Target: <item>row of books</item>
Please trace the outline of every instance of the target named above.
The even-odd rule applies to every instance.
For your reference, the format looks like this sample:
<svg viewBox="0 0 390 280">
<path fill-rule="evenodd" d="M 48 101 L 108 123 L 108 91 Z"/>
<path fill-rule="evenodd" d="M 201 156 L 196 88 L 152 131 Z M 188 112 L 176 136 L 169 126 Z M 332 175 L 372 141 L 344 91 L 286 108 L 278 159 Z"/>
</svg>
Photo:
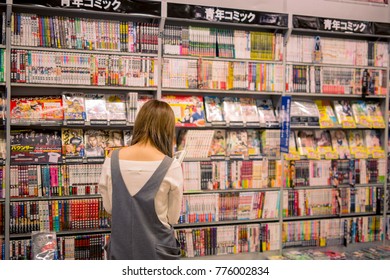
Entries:
<svg viewBox="0 0 390 280">
<path fill-rule="evenodd" d="M 224 221 L 245 220 L 278 218 L 279 214 L 279 192 L 243 192 L 241 193 L 230 193 L 208 194 L 198 194 L 184 195 L 179 223 L 198 223 L 220 221 Z"/>
<path fill-rule="evenodd" d="M 281 92 L 284 90 L 283 75 L 284 67 L 280 64 L 271 64 L 237 61 L 216 61 L 204 59 L 186 59 L 164 58 L 162 68 L 162 88 L 200 89 L 229 90 L 265 91 L 270 92 Z"/>
<path fill-rule="evenodd" d="M 249 253 L 262 252 L 279 249 L 279 226 L 275 223 L 262 223 L 260 224 L 211 227 L 190 228 L 188 229 L 176 230 L 176 235 L 181 247 L 181 255 L 188 258 L 215 255 L 221 255 L 245 253 Z"/>
<path fill-rule="evenodd" d="M 0 235 L 4 235 L 5 231 L 5 214 L 4 203 L 0 202 Z M 2 238 L 0 238 L 0 244 L 1 246 L 1 242 Z M 1 252 L 1 248 L 0 250 Z"/>
<path fill-rule="evenodd" d="M 109 234 L 93 234 L 89 235 L 61 236 L 57 236 L 56 241 L 57 246 L 55 249 L 54 259 L 59 260 L 105 260 L 105 255 L 104 246 L 105 246 L 109 237 Z M 19 239 L 17 240 L 10 240 L 10 260 L 33 260 L 32 243 L 32 239 Z"/>
<path fill-rule="evenodd" d="M 338 67 L 311 66 L 297 65 L 286 65 L 286 91 L 289 92 L 335 94 L 354 94 L 377 95 L 383 96 L 387 94 L 387 70 L 379 70 L 359 68 L 353 69 Z"/>
<path fill-rule="evenodd" d="M 325 246 L 346 245 L 351 243 L 381 241 L 383 238 L 382 226 L 384 221 L 382 216 L 365 216 L 363 217 L 357 217 L 338 219 L 310 220 L 286 222 L 283 222 L 282 229 L 282 239 L 283 247 L 285 248 L 289 247 L 318 246 L 324 247 Z"/>
<path fill-rule="evenodd" d="M 287 170 L 285 170 L 286 178 L 285 186 L 289 188 L 314 186 L 334 186 L 345 185 L 368 184 L 373 184 L 384 183 L 387 170 L 386 169 L 386 159 L 363 159 L 343 160 L 295 160 L 289 161 L 286 165 Z"/>
<path fill-rule="evenodd" d="M 164 27 L 163 48 L 163 53 L 169 55 L 175 55 L 229 58 L 265 60 L 274 60 L 278 61 L 283 59 L 283 35 L 269 32 L 262 32 L 214 28 L 194 26 L 181 26 L 167 25 Z"/>
<path fill-rule="evenodd" d="M 184 191 L 211 190 L 246 189 L 253 189 L 266 188 L 281 187 L 282 183 L 281 179 L 282 173 L 282 166 L 280 160 L 233 160 L 229 161 L 211 161 L 189 162 L 183 162 L 182 164 L 184 181 L 183 187 Z"/>
<path fill-rule="evenodd" d="M 33 231 L 61 231 L 72 230 L 93 229 L 106 228 L 110 227 L 110 215 L 104 210 L 101 198 L 77 199 L 68 200 L 30 201 L 10 202 L 10 234 L 29 233 Z"/>
<path fill-rule="evenodd" d="M 6 192 L 5 185 L 6 182 L 5 177 L 5 166 L 0 166 L 0 198 L 5 198 L 5 190 Z"/>
<path fill-rule="evenodd" d="M 294 98 L 291 102 L 290 115 L 291 125 L 319 126 L 322 128 L 330 128 L 335 127 L 338 125 L 344 128 L 355 128 L 359 125 L 366 128 L 385 128 L 385 122 L 379 101 L 352 100 L 354 101 L 344 100 L 305 100 L 298 98 Z"/>
<path fill-rule="evenodd" d="M 386 42 L 347 39 L 322 37 L 318 36 L 293 35 L 288 38 L 286 60 L 290 62 L 316 63 L 349 65 L 354 66 L 366 66 L 387 67 L 389 61 L 388 50 L 388 46 Z"/>
<path fill-rule="evenodd" d="M 65 49 L 94 50 L 99 50 L 120 51 L 134 53 L 157 53 L 158 39 L 158 24 L 143 22 L 135 22 L 108 20 L 82 18 L 76 17 L 54 16 L 45 16 L 36 14 L 24 13 L 13 13 L 11 19 L 11 44 L 15 46 L 22 46 L 43 47 Z"/>
<path fill-rule="evenodd" d="M 102 168 L 102 164 L 73 164 L 71 165 L 12 165 L 10 168 L 10 197 L 45 197 L 58 196 L 93 195 L 98 194 L 98 184 Z"/>
<path fill-rule="evenodd" d="M 243 157 L 252 156 L 280 157 L 280 131 L 267 129 L 261 130 L 248 129 L 232 130 L 217 129 L 213 130 L 204 130 L 200 131 L 196 130 L 185 130 L 183 129 L 179 132 L 177 144 L 178 150 L 185 150 L 186 154 L 184 158 L 189 159 L 197 158 L 202 159 L 212 157 L 220 158 L 226 156 L 235 157 L 243 159 Z"/>
<path fill-rule="evenodd" d="M 22 83 L 56 84 L 79 85 L 112 86 L 157 87 L 158 69 L 157 60 L 152 57 L 142 57 L 92 54 L 51 52 L 11 49 L 11 82 Z"/>
<path fill-rule="evenodd" d="M 380 199 L 381 191 L 378 192 L 376 187 L 363 187 L 355 189 L 348 188 L 334 189 L 315 189 L 289 190 L 283 193 L 283 213 L 284 217 L 324 216 L 328 216 L 341 214 L 360 213 L 375 213 L 380 214 Z"/>
<path fill-rule="evenodd" d="M 300 130 L 292 131 L 290 138 L 290 153 L 294 154 L 298 153 L 301 156 L 314 159 L 327 158 L 338 158 L 342 159 L 353 158 L 366 158 L 370 157 L 375 158 L 385 158 L 384 151 L 381 139 L 382 132 L 378 130 L 349 130 L 347 131 L 339 129 L 333 130 Z"/>
</svg>

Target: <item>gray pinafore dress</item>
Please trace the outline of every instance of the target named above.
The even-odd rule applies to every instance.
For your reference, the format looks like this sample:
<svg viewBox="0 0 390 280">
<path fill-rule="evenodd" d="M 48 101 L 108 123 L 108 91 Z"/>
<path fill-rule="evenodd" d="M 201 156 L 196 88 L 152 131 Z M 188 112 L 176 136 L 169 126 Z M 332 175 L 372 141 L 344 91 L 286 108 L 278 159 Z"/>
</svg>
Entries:
<svg viewBox="0 0 390 280">
<path fill-rule="evenodd" d="M 111 236 L 110 241 L 107 247 L 108 259 L 115 260 L 129 260 L 166 259 L 178 259 L 180 256 L 180 249 L 179 244 L 174 235 L 173 227 L 169 229 L 161 223 L 156 213 L 154 201 L 155 196 L 173 160 L 172 158 L 166 156 L 151 177 L 141 189 L 133 197 L 128 191 L 120 171 L 118 150 L 114 151 L 111 158 L 112 190 L 112 205 Z"/>
</svg>

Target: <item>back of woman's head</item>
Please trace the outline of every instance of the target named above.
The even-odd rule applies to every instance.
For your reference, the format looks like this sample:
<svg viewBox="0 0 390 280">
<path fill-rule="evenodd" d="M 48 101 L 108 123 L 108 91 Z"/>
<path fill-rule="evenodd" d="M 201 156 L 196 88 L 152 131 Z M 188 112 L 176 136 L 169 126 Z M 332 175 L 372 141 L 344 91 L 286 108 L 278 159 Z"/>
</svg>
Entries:
<svg viewBox="0 0 390 280">
<path fill-rule="evenodd" d="M 164 154 L 173 157 L 173 147 L 175 135 L 175 117 L 172 108 L 165 102 L 157 100 L 150 100 L 143 105 L 138 113 L 135 121 L 131 145 L 139 143 L 146 144 L 148 142 Z"/>
</svg>

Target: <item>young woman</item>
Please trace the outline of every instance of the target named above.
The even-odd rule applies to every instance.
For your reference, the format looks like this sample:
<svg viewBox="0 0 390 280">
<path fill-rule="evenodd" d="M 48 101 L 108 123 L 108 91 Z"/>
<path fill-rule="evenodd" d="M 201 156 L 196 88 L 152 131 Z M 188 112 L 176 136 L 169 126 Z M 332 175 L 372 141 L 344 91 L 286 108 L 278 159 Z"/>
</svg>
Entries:
<svg viewBox="0 0 390 280">
<path fill-rule="evenodd" d="M 103 199 L 103 204 L 106 211 L 112 214 L 111 225 L 111 237 L 107 249 L 108 259 L 178 259 L 180 255 L 180 249 L 171 224 L 177 223 L 180 213 L 182 197 L 183 177 L 180 163 L 172 158 L 175 133 L 175 119 L 173 110 L 167 103 L 156 100 L 150 100 L 142 106 L 135 121 L 131 146 L 115 150 L 110 157 L 106 157 L 99 184 L 99 189 Z"/>
</svg>

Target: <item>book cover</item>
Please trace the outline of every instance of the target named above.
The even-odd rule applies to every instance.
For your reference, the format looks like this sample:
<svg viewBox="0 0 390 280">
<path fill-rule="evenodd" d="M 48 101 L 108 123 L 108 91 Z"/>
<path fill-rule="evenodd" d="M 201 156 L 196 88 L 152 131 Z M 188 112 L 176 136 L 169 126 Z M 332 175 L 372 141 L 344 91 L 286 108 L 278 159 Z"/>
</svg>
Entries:
<svg viewBox="0 0 390 280">
<path fill-rule="evenodd" d="M 214 133 L 210 149 L 209 154 L 209 156 L 225 156 L 226 154 L 226 131 L 221 129 L 218 129 L 214 130 Z M 182 145 L 183 141 L 184 140 L 181 140 L 179 145 Z"/>
<path fill-rule="evenodd" d="M 106 97 L 106 102 L 107 116 L 109 121 L 110 119 L 110 122 L 115 121 L 124 121 L 127 119 L 126 102 L 125 95 L 123 94 L 107 94 Z"/>
<path fill-rule="evenodd" d="M 205 126 L 205 117 L 203 101 L 203 96 L 175 96 L 171 95 L 169 96 L 167 95 L 162 97 L 162 100 L 166 102 L 170 105 L 174 112 L 176 121 L 176 126 L 193 127 L 200 127 Z"/>
<path fill-rule="evenodd" d="M 132 137 L 132 130 L 123 130 L 123 142 L 124 146 L 129 146 L 131 145 Z"/>
<path fill-rule="evenodd" d="M 314 131 L 310 130 L 298 130 L 296 131 L 295 132 L 295 136 L 297 148 L 300 155 L 309 157 L 310 153 L 314 153 L 316 151 Z"/>
<path fill-rule="evenodd" d="M 339 158 L 341 159 L 345 159 L 350 158 L 350 151 L 346 134 L 344 131 L 339 129 L 340 130 L 332 130 L 331 132 L 332 144 L 333 150 L 339 154 Z"/>
<path fill-rule="evenodd" d="M 331 103 L 331 101 L 327 100 L 316 100 L 315 102 L 317 106 L 319 114 L 319 123 L 321 128 L 329 128 L 334 127 L 337 123 L 337 118 L 335 114 L 334 113 Z"/>
<path fill-rule="evenodd" d="M 372 127 L 372 122 L 370 118 L 369 118 L 367 105 L 365 101 L 361 100 L 359 100 L 351 102 L 353 117 L 356 124 L 361 125 L 365 127 L 370 128 Z"/>
<path fill-rule="evenodd" d="M 350 132 L 349 130 L 347 134 L 348 138 L 348 142 L 350 149 L 351 153 L 354 157 L 355 158 L 367 158 L 367 151 L 366 147 L 364 143 L 364 136 L 362 131 L 360 130 L 351 130 Z"/>
<path fill-rule="evenodd" d="M 371 101 L 369 101 L 365 104 L 367 104 L 367 113 L 368 117 L 372 124 L 372 127 L 375 128 L 385 128 L 385 123 L 383 115 L 381 111 L 380 104 L 377 102 Z"/>
<path fill-rule="evenodd" d="M 386 155 L 384 155 L 384 150 L 382 146 L 381 137 L 381 132 L 378 130 L 364 130 L 364 134 L 365 144 L 367 148 L 368 154 L 368 155 L 373 157 L 374 158 L 382 158 Z"/>
<path fill-rule="evenodd" d="M 85 106 L 84 99 L 84 94 L 79 92 L 66 92 L 61 96 L 63 97 L 64 119 L 67 120 L 85 120 L 86 118 Z"/>
<path fill-rule="evenodd" d="M 258 110 L 256 104 L 256 100 L 253 98 L 240 97 L 239 100 L 241 109 L 242 117 L 244 123 L 259 123 L 259 119 Z"/>
<path fill-rule="evenodd" d="M 315 130 L 314 133 L 314 141 L 317 152 L 322 156 L 326 156 L 327 154 L 332 152 L 331 133 L 327 130 Z"/>
<path fill-rule="evenodd" d="M 248 129 L 247 132 L 247 137 L 248 155 L 251 156 L 257 156 L 261 155 L 261 148 L 260 133 L 258 130 L 252 129 Z"/>
<path fill-rule="evenodd" d="M 291 104 L 290 111 L 291 124 L 300 125 L 316 126 L 319 125 L 319 114 L 317 106 L 314 101 L 298 100 L 292 100 Z"/>
<path fill-rule="evenodd" d="M 243 119 L 241 110 L 241 106 L 238 98 L 232 97 L 224 97 L 223 100 L 223 112 L 224 118 L 227 123 L 242 123 Z"/>
<path fill-rule="evenodd" d="M 259 120 L 261 124 L 265 124 L 267 126 L 278 126 L 279 122 L 275 113 L 275 110 L 271 99 L 256 99 L 256 105 L 258 109 L 259 119 Z"/>
<path fill-rule="evenodd" d="M 85 101 L 86 119 L 87 121 L 100 120 L 107 120 L 106 99 L 104 94 L 95 94 L 89 93 L 84 95 Z"/>
<path fill-rule="evenodd" d="M 334 110 L 338 120 L 338 123 L 342 125 L 343 128 L 355 128 L 356 126 L 355 122 L 353 118 L 352 108 L 350 102 L 345 100 L 336 100 L 334 101 L 333 102 L 334 106 Z"/>
<path fill-rule="evenodd" d="M 222 109 L 222 103 L 220 98 L 215 96 L 205 96 L 204 99 L 206 114 L 206 118 L 207 122 L 211 123 L 214 122 L 220 122 L 224 121 Z"/>
<path fill-rule="evenodd" d="M 16 98 L 11 98 L 10 107 L 11 111 L 11 119 L 19 119 L 25 121 L 37 121 L 43 118 L 43 111 L 42 104 L 39 103 L 37 98 L 33 97 L 20 97 Z"/>
<path fill-rule="evenodd" d="M 61 163 L 62 161 L 61 153 L 62 149 L 61 131 L 53 130 L 48 131 L 37 129 L 38 130 L 30 129 L 24 130 L 11 130 L 11 164 L 28 163 L 28 164 L 45 163 Z"/>
<path fill-rule="evenodd" d="M 248 150 L 247 131 L 245 130 L 232 130 L 227 132 L 227 151 L 229 156 L 239 155 L 248 156 Z"/>
<path fill-rule="evenodd" d="M 102 130 L 89 129 L 84 132 L 85 152 L 85 156 L 88 157 L 104 157 L 105 155 L 105 147 L 106 143 L 105 136 L 105 132 Z"/>
<path fill-rule="evenodd" d="M 82 129 L 74 128 L 62 128 L 61 132 L 62 144 L 63 145 L 62 150 L 62 154 L 66 157 L 82 157 L 85 155 L 84 134 Z"/>
<path fill-rule="evenodd" d="M 105 130 L 105 141 L 106 139 L 104 146 L 105 146 L 106 154 L 107 154 L 113 150 L 117 149 L 124 146 L 124 134 L 122 130 Z"/>
</svg>

